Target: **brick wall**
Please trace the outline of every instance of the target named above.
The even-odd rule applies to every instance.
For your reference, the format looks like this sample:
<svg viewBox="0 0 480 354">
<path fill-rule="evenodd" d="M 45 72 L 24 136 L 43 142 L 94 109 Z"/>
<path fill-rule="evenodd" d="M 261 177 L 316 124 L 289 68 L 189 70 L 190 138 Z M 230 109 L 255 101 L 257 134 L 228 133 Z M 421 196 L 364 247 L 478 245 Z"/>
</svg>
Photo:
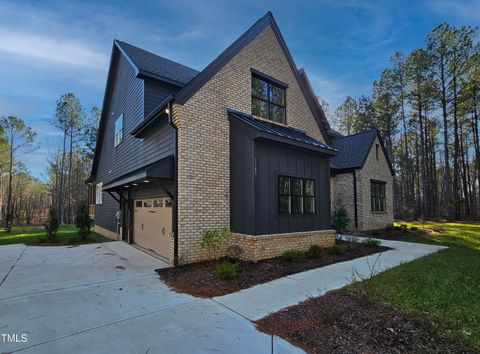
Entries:
<svg viewBox="0 0 480 354">
<path fill-rule="evenodd" d="M 346 209 L 348 216 L 350 220 L 349 226 L 349 230 L 355 230 L 355 212 L 354 199 L 353 176 L 353 172 L 351 173 L 339 174 L 331 178 L 331 204 L 332 214 L 337 208 L 343 207 Z"/>
<path fill-rule="evenodd" d="M 315 139 L 324 140 L 306 102 L 285 56 L 270 26 L 269 25 L 183 105 L 173 104 L 173 120 L 178 129 L 178 213 L 179 259 L 184 263 L 199 261 L 208 258 L 208 252 L 200 246 L 203 232 L 209 229 L 230 227 L 230 196 L 229 123 L 226 109 L 230 108 L 247 113 L 251 113 L 251 73 L 249 69 L 254 68 L 288 84 L 286 93 L 287 107 L 287 125 L 304 130 Z"/>
<path fill-rule="evenodd" d="M 379 148 L 379 159 L 377 162 L 375 144 L 380 144 L 377 137 L 362 169 L 357 171 L 358 203 L 359 230 L 370 230 L 383 228 L 393 223 L 393 179 L 385 156 L 381 148 Z M 386 212 L 371 212 L 371 193 L 370 180 L 372 179 L 386 182 L 385 190 L 386 194 Z"/>
<path fill-rule="evenodd" d="M 311 245 L 316 244 L 326 248 L 332 246 L 335 242 L 336 233 L 332 230 L 322 230 L 318 231 L 304 232 L 256 236 L 237 234 L 232 235 L 231 244 L 241 246 L 243 252 L 240 258 L 256 262 L 256 261 L 280 256 L 284 251 L 293 249 L 306 251 Z"/>
</svg>

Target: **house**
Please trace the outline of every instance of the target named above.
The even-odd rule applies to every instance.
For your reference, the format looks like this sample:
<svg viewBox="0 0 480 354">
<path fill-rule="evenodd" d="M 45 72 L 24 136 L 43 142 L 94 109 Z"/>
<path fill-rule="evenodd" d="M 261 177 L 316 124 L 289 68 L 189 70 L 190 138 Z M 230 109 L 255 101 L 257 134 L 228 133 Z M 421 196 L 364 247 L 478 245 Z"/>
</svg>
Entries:
<svg viewBox="0 0 480 354">
<path fill-rule="evenodd" d="M 92 171 L 89 179 L 91 210 L 97 232 L 114 239 L 120 239 L 155 253 L 171 264 L 183 264 L 209 259 L 209 249 L 202 246 L 202 237 L 205 231 L 215 228 L 229 228 L 232 232 L 231 244 L 241 246 L 243 258 L 254 261 L 279 255 L 288 248 L 307 249 L 312 243 L 327 246 L 334 244 L 335 234 L 330 225 L 331 203 L 331 176 L 330 160 L 339 154 L 322 110 L 309 85 L 305 72 L 297 68 L 273 17 L 269 11 L 212 62 L 200 72 L 120 41 L 114 41 Z"/>
</svg>

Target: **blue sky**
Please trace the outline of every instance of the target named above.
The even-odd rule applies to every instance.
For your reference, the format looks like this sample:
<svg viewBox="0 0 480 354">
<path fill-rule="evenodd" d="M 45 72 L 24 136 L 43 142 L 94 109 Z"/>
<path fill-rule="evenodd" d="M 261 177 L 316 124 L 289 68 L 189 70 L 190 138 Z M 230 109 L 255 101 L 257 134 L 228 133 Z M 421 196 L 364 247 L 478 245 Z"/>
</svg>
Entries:
<svg viewBox="0 0 480 354">
<path fill-rule="evenodd" d="M 0 1 L 0 116 L 14 115 L 22 118 L 38 132 L 37 149 L 21 159 L 34 175 L 44 179 L 48 156 L 60 146 L 60 134 L 50 124 L 54 114 L 56 101 L 62 93 L 73 92 L 79 97 L 87 112 L 95 105 L 101 106 L 113 38 L 117 38 L 197 69 L 201 70 L 243 32 L 268 10 L 272 11 L 286 40 L 298 67 L 304 67 L 317 93 L 329 102 L 331 112 L 348 95 L 357 96 L 370 93 L 371 83 L 389 63 L 389 58 L 397 49 L 406 53 L 423 45 L 424 36 L 437 25 L 445 21 L 455 25 L 478 25 L 480 21 L 480 1 L 439 1 L 358 1 L 348 0 L 272 1 L 250 0 L 243 1 L 187 0 L 134 2 L 124 1 Z"/>
</svg>

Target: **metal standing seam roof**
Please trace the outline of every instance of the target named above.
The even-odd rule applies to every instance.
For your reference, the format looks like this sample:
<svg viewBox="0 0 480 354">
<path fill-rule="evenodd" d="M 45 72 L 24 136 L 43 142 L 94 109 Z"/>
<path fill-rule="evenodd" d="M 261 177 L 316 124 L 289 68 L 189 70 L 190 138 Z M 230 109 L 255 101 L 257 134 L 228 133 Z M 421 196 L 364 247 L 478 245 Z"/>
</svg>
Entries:
<svg viewBox="0 0 480 354">
<path fill-rule="evenodd" d="M 115 41 L 142 74 L 152 74 L 155 76 L 163 77 L 185 85 L 193 79 L 199 72 L 199 71 L 157 55 L 122 41 L 116 40 Z"/>
<path fill-rule="evenodd" d="M 336 151 L 334 148 L 311 137 L 301 130 L 294 128 L 281 126 L 277 124 L 267 122 L 254 118 L 250 115 L 230 109 L 227 109 L 228 113 L 233 116 L 259 131 L 269 134 L 292 140 L 332 151 L 332 152 Z"/>
<path fill-rule="evenodd" d="M 332 143 L 333 147 L 339 151 L 336 156 L 332 157 L 330 161 L 331 167 L 335 169 L 343 169 L 358 168 L 362 167 L 374 141 L 378 133 L 377 129 L 374 129 L 356 134 L 343 137 L 335 138 Z"/>
</svg>

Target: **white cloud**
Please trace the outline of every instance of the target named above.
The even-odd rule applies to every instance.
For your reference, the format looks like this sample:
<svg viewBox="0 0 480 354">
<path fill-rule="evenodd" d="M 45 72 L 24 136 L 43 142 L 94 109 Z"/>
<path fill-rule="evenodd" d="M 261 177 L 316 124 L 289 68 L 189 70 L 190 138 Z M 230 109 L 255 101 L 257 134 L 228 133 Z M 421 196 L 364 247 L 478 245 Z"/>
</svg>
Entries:
<svg viewBox="0 0 480 354">
<path fill-rule="evenodd" d="M 65 64 L 92 68 L 104 70 L 108 64 L 108 58 L 102 53 L 97 52 L 80 43 L 73 41 L 25 32 L 12 31 L 4 28 L 0 28 L 0 51 L 24 56 L 37 58 L 49 61 L 59 62 Z"/>
<path fill-rule="evenodd" d="M 467 20 L 480 21 L 480 1 L 467 1 L 469 0 L 461 1 L 436 0 L 434 1 L 430 1 L 428 4 L 432 9 L 439 13 L 451 15 L 452 14 L 456 16 Z"/>
</svg>

